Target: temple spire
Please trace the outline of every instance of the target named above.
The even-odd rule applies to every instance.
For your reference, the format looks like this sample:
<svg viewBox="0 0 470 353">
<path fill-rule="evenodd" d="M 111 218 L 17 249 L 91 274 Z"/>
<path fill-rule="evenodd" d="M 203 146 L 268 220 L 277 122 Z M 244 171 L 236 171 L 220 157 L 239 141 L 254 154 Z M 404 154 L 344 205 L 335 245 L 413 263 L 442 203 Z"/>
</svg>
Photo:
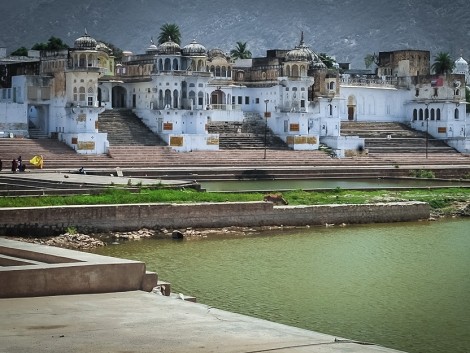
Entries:
<svg viewBox="0 0 470 353">
<path fill-rule="evenodd" d="M 300 44 L 301 46 L 304 45 L 304 33 L 305 32 L 301 31 L 301 35 Z"/>
</svg>

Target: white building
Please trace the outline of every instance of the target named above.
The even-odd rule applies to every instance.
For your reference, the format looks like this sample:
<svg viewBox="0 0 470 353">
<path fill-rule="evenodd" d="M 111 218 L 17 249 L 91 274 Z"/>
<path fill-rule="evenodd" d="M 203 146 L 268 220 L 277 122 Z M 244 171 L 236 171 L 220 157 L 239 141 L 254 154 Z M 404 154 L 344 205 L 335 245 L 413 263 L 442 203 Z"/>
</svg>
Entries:
<svg viewBox="0 0 470 353">
<path fill-rule="evenodd" d="M 71 146 L 79 153 L 105 154 L 108 148 L 107 135 L 98 131 L 98 114 L 106 109 L 130 108 L 152 131 L 160 136 L 176 151 L 215 150 L 219 149 L 219 135 L 207 133 L 207 124 L 214 121 L 239 122 L 250 116 L 264 117 L 270 129 L 293 149 L 300 150 L 318 149 L 320 142 L 329 145 L 340 156 L 364 146 L 364 141 L 357 137 L 341 137 L 340 121 L 377 121 L 406 123 L 419 130 L 425 130 L 463 152 L 470 151 L 468 131 L 466 124 L 464 79 L 462 75 L 433 76 L 429 75 L 429 52 L 421 51 L 384 52 L 379 54 L 378 76 L 373 79 L 340 74 L 337 69 L 328 70 L 316 53 L 306 46 L 302 35 L 299 45 L 291 50 L 268 50 L 266 57 L 232 61 L 230 57 L 219 49 L 208 50 L 194 40 L 182 48 L 170 39 L 157 47 L 152 41 L 143 54 L 125 53 L 122 62 L 114 66 L 114 57 L 108 48 L 86 34 L 75 41 L 73 48 L 56 52 L 33 52 L 26 58 L 0 58 L 0 85 L 0 130 L 7 134 L 28 136 L 32 125 L 50 137 L 57 138 Z"/>
</svg>

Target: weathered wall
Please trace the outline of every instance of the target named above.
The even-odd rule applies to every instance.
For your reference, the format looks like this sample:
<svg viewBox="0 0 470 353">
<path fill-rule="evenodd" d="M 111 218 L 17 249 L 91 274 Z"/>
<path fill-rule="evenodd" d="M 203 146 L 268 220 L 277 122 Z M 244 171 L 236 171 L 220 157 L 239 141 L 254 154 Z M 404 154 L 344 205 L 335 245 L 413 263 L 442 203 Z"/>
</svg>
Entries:
<svg viewBox="0 0 470 353">
<path fill-rule="evenodd" d="M 72 206 L 27 208 L 0 208 L 0 234 L 6 235 L 15 234 L 24 234 L 43 235 L 60 232 L 69 227 L 74 227 L 81 231 L 113 231 L 133 230 L 141 228 L 184 228 L 188 227 L 201 228 L 214 228 L 230 226 L 247 226 L 284 225 L 293 226 L 351 223 L 380 223 L 410 221 L 429 218 L 430 212 L 429 205 L 421 202 L 387 203 L 383 204 L 304 206 L 291 206 L 273 207 L 273 203 L 261 202 L 250 202 L 246 203 L 213 203 L 191 204 L 148 204 L 126 205 Z"/>
</svg>

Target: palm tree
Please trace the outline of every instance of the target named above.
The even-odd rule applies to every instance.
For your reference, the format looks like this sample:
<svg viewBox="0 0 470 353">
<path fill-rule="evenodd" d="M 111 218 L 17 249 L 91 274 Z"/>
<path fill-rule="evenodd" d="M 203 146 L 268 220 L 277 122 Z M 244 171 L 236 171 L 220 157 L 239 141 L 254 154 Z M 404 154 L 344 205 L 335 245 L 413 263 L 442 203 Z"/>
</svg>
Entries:
<svg viewBox="0 0 470 353">
<path fill-rule="evenodd" d="M 434 63 L 431 67 L 433 71 L 437 74 L 444 74 L 451 73 L 455 66 L 454 60 L 451 57 L 449 53 L 439 52 L 434 58 Z"/>
<path fill-rule="evenodd" d="M 236 41 L 236 47 L 230 51 L 230 56 L 231 54 L 232 59 L 248 59 L 252 57 L 252 53 L 247 49 L 247 43 L 238 41 L 237 43 Z"/>
<path fill-rule="evenodd" d="M 166 23 L 160 27 L 160 33 L 158 37 L 158 43 L 161 44 L 170 40 L 170 39 L 174 42 L 178 44 L 181 44 L 181 34 L 178 26 L 179 25 Z"/>
</svg>

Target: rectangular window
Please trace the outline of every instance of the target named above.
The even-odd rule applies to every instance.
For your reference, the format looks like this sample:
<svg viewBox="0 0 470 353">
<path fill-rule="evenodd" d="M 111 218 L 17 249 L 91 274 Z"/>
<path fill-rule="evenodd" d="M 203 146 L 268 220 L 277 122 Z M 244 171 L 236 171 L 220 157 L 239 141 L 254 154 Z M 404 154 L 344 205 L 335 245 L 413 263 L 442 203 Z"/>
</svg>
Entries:
<svg viewBox="0 0 470 353">
<path fill-rule="evenodd" d="M 88 97 L 88 106 L 93 106 L 93 97 Z"/>
<path fill-rule="evenodd" d="M 242 96 L 238 96 L 238 104 L 241 105 L 242 103 L 243 96 L 242 98 Z"/>
<path fill-rule="evenodd" d="M 203 105 L 203 97 L 198 97 L 198 105 L 201 106 Z"/>
<path fill-rule="evenodd" d="M 250 104 L 250 100 L 248 96 L 245 96 L 245 103 L 246 105 Z"/>
<path fill-rule="evenodd" d="M 232 96 L 232 104 L 235 104 L 235 96 Z"/>
<path fill-rule="evenodd" d="M 259 104 L 260 103 L 260 99 L 258 98 L 255 99 L 256 104 Z"/>
<path fill-rule="evenodd" d="M 300 103 L 302 104 L 300 104 L 301 108 L 305 108 L 305 100 L 301 100 L 301 102 Z"/>
</svg>

